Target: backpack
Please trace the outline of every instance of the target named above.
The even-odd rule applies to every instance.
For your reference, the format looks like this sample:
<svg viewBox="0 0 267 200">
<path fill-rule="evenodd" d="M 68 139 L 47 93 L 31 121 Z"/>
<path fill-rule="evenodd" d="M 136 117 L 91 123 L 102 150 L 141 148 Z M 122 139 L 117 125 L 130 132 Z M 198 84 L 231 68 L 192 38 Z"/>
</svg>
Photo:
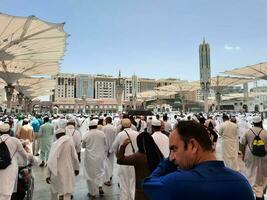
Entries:
<svg viewBox="0 0 267 200">
<path fill-rule="evenodd" d="M 265 142 L 260 138 L 260 134 L 263 129 L 262 128 L 258 134 L 255 134 L 253 130 L 251 129 L 250 129 L 255 136 L 252 142 L 251 147 L 250 149 L 252 154 L 255 156 L 260 157 L 264 157 L 266 154 L 265 146 Z"/>
<path fill-rule="evenodd" d="M 1 137 L 0 138 L 1 138 L 0 149 L 0 170 L 2 169 L 6 169 L 11 163 L 12 157 L 11 159 L 10 153 L 6 144 L 7 143 L 5 143 L 8 138 L 7 139 L 3 141 Z"/>
</svg>

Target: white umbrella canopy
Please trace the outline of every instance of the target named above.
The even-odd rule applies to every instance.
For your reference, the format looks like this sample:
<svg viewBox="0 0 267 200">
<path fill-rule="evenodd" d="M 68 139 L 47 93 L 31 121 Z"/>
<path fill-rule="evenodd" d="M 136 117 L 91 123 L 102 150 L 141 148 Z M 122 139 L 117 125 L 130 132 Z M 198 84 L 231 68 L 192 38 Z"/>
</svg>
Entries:
<svg viewBox="0 0 267 200">
<path fill-rule="evenodd" d="M 45 78 L 25 78 L 27 79 L 22 79 L 17 81 L 15 85 L 15 89 L 19 92 L 24 94 L 27 92 L 33 93 L 35 91 L 40 91 L 51 90 L 55 88 L 56 82 L 57 81 Z M 45 95 L 47 94 L 42 94 Z"/>
<path fill-rule="evenodd" d="M 13 85 L 17 80 L 35 75 L 55 75 L 59 73 L 59 63 L 56 62 L 48 63 L 35 62 L 30 60 L 13 60 L 9 61 L 0 61 L 0 78 L 2 78 L 7 84 L 8 85 Z"/>
<path fill-rule="evenodd" d="M 242 84 L 254 81 L 256 80 L 253 78 L 238 77 L 228 76 L 216 76 L 211 78 L 210 79 L 210 88 L 215 89 L 215 90 L 220 89 L 220 90 L 225 88 L 229 86 L 233 86 Z M 200 83 L 199 81 L 195 81 L 192 83 L 200 85 Z M 199 88 L 200 90 L 200 87 Z"/>
<path fill-rule="evenodd" d="M 267 62 L 262 62 L 264 63 L 253 64 L 255 65 L 246 66 L 241 68 L 237 68 L 232 70 L 225 71 L 224 73 L 226 74 L 242 76 L 250 77 L 254 77 L 254 78 L 267 80 Z"/>
<path fill-rule="evenodd" d="M 42 96 L 48 95 L 52 95 L 54 93 L 50 90 L 40 90 L 35 92 L 25 91 L 25 97 L 27 97 L 31 99 Z"/>
<path fill-rule="evenodd" d="M 163 91 L 151 90 L 149 91 L 148 91 L 137 93 L 137 98 L 140 99 L 149 99 L 161 97 L 165 97 L 170 96 L 178 93 L 175 91 Z"/>
<path fill-rule="evenodd" d="M 245 83 L 251 82 L 255 80 L 256 79 L 250 78 L 239 77 L 225 76 L 215 76 L 217 77 L 212 77 L 211 80 L 211 87 L 226 86 L 230 86 L 239 85 Z"/>
<path fill-rule="evenodd" d="M 200 88 L 200 84 L 195 82 L 180 82 L 178 83 L 177 83 L 165 86 L 157 87 L 156 89 L 160 91 L 167 91 L 174 92 L 178 93 L 176 92 L 189 91 L 194 91 Z"/>
<path fill-rule="evenodd" d="M 0 13 L 0 60 L 29 60 L 51 62 L 59 61 L 64 55 L 66 44 L 66 38 L 68 35 L 63 28 L 65 23 L 51 23 L 41 20 L 34 16 L 24 17 L 18 17 Z"/>
<path fill-rule="evenodd" d="M 14 87 L 18 93 L 24 93 L 28 92 L 33 93 L 33 91 L 44 91 L 48 90 L 50 91 L 54 89 L 57 81 L 45 78 L 26 78 L 18 81 L 14 85 Z M 0 88 L 2 88 L 6 86 L 6 82 L 4 80 L 0 79 Z M 46 95 L 45 93 L 44 95 Z"/>
</svg>

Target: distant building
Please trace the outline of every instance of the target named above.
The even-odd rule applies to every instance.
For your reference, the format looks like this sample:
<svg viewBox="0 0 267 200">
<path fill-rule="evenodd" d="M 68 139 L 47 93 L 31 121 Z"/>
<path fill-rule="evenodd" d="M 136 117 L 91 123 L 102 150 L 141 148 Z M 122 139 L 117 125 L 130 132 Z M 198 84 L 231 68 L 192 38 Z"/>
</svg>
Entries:
<svg viewBox="0 0 267 200">
<path fill-rule="evenodd" d="M 227 86 L 229 87 L 225 87 L 222 91 L 222 94 L 226 94 L 237 93 L 243 93 L 244 91 L 242 87 L 243 86 Z"/>
<path fill-rule="evenodd" d="M 157 87 L 159 87 L 175 84 L 182 83 L 186 83 L 189 81 L 185 80 L 182 80 L 173 78 L 169 78 L 167 79 L 160 79 L 156 81 L 157 83 Z"/>
<path fill-rule="evenodd" d="M 204 96 L 203 91 L 202 89 L 198 89 L 196 92 L 196 100 L 199 101 L 203 101 L 204 100 Z M 210 89 L 208 95 L 208 97 L 215 97 L 215 91 L 212 89 Z"/>
<path fill-rule="evenodd" d="M 143 92 L 153 90 L 157 87 L 157 83 L 155 79 L 149 79 L 141 78 L 139 79 L 140 83 L 140 92 Z"/>
<path fill-rule="evenodd" d="M 54 76 L 54 78 L 56 81 L 55 92 L 54 90 L 55 96 L 54 94 L 55 101 L 62 99 L 71 98 L 69 99 L 76 98 L 76 76 L 73 74 L 60 74 L 56 76 Z"/>
<path fill-rule="evenodd" d="M 267 86 L 256 86 L 258 87 L 254 87 L 250 89 L 250 92 L 267 92 Z"/>
<path fill-rule="evenodd" d="M 129 101 L 133 98 L 131 97 L 136 97 L 138 92 L 142 91 L 141 90 L 141 85 L 140 81 L 136 75 L 134 75 L 130 78 L 125 78 L 124 81 L 124 89 L 123 93 L 124 100 L 127 100 Z"/>
<path fill-rule="evenodd" d="M 90 75 L 80 74 L 79 73 L 76 77 L 76 94 L 77 98 L 94 98 L 94 77 Z"/>
<path fill-rule="evenodd" d="M 94 80 L 94 85 L 95 93 L 94 98 L 99 99 L 106 98 L 115 99 L 116 97 L 116 78 L 112 77 L 113 76 L 97 75 Z"/>
</svg>

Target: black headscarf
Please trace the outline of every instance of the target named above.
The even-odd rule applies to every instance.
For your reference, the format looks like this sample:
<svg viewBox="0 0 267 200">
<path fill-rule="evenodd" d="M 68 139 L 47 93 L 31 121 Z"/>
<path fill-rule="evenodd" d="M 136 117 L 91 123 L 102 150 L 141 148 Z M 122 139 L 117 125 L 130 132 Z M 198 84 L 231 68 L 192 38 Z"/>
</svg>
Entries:
<svg viewBox="0 0 267 200">
<path fill-rule="evenodd" d="M 154 141 L 151 135 L 147 132 L 143 132 L 137 136 L 137 142 L 138 150 L 141 154 L 142 153 L 146 154 L 147 158 L 148 165 L 150 172 L 153 172 L 154 170 L 164 157 L 163 156 L 163 155 Z"/>
</svg>

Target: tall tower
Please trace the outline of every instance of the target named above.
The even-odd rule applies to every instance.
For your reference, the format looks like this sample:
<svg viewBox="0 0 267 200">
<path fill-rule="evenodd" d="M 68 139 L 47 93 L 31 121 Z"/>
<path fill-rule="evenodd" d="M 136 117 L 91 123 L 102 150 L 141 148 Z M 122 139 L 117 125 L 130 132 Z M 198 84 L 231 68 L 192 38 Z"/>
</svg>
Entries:
<svg viewBox="0 0 267 200">
<path fill-rule="evenodd" d="M 208 110 L 208 97 L 210 86 L 210 70 L 210 49 L 209 44 L 205 42 L 205 37 L 203 40 L 203 43 L 199 45 L 199 54 L 200 72 L 200 85 L 203 93 L 204 99 L 204 110 L 207 114 Z"/>
<path fill-rule="evenodd" d="M 121 73 L 119 70 L 119 75 L 116 81 L 116 99 L 117 101 L 118 109 L 117 109 L 120 114 L 123 110 L 122 101 L 123 90 L 124 86 L 124 81 L 122 77 L 121 78 Z"/>
<path fill-rule="evenodd" d="M 132 101 L 134 109 L 136 109 L 137 94 L 138 92 L 138 77 L 134 74 L 132 77 Z"/>
</svg>

